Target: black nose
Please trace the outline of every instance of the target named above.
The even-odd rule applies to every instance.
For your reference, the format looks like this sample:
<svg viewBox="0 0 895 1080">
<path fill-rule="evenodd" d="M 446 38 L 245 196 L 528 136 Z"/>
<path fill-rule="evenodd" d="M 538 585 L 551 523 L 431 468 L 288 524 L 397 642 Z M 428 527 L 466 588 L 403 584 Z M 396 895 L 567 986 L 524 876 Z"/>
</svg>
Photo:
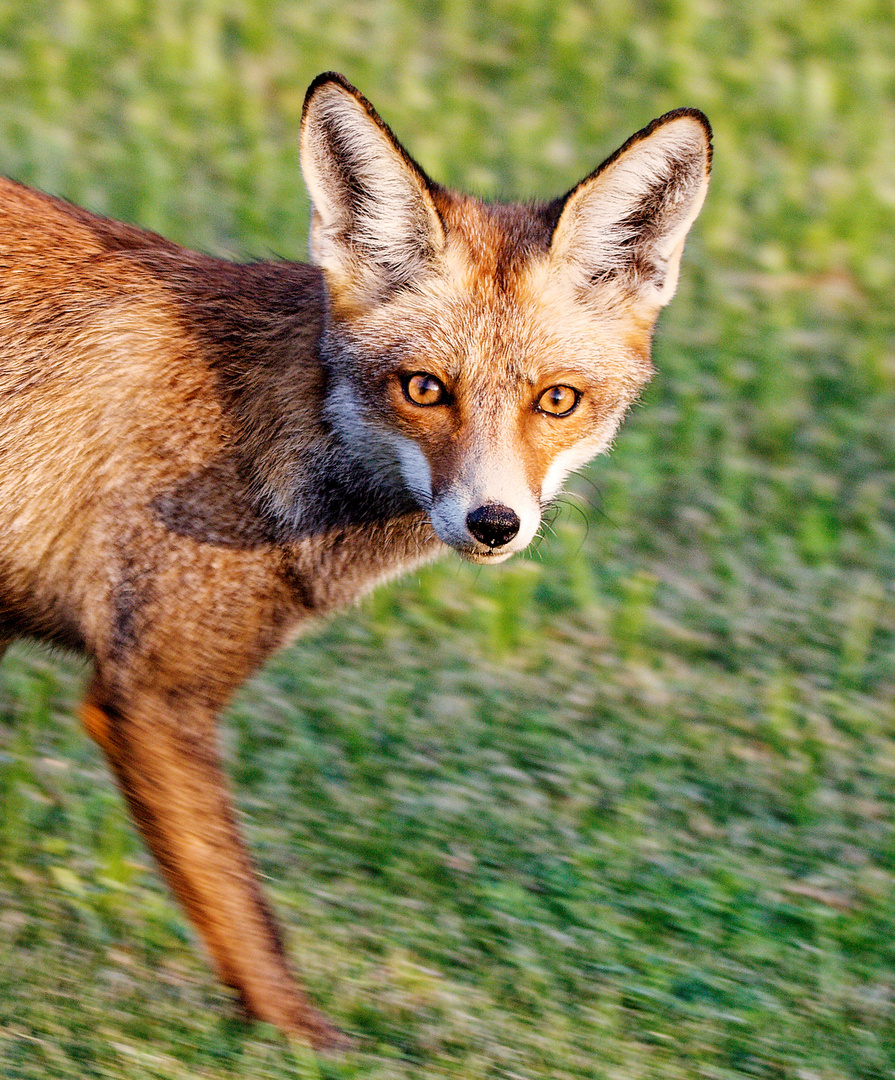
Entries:
<svg viewBox="0 0 895 1080">
<path fill-rule="evenodd" d="M 474 537 L 491 548 L 503 546 L 511 540 L 519 531 L 520 521 L 516 513 L 510 508 L 502 504 L 488 503 L 469 513 L 466 520 L 467 527 Z"/>
</svg>

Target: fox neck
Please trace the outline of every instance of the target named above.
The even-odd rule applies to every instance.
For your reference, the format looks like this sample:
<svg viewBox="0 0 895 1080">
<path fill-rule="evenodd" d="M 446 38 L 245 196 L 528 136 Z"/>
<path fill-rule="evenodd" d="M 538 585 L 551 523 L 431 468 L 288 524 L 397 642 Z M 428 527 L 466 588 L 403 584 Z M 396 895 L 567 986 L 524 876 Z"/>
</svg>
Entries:
<svg viewBox="0 0 895 1080">
<path fill-rule="evenodd" d="M 324 374 L 312 415 L 305 414 L 300 432 L 283 420 L 279 437 L 268 452 L 251 460 L 248 473 L 251 500 L 275 523 L 279 534 L 294 540 L 357 527 L 388 524 L 394 529 L 405 519 L 426 519 L 426 515 L 404 484 L 397 463 L 381 450 L 359 419 L 356 424 L 345 413 L 345 403 L 338 380 Z M 418 528 L 414 521 L 413 530 L 418 544 Z"/>
<path fill-rule="evenodd" d="M 423 520 L 426 516 L 400 482 L 389 470 L 374 466 L 364 458 L 361 447 L 344 442 L 337 433 L 330 431 L 326 443 L 318 449 L 311 467 L 291 493 L 287 504 L 274 513 L 285 525 L 290 536 L 296 539 L 333 531 L 375 525 L 397 525 L 401 520 L 415 518 Z"/>
<path fill-rule="evenodd" d="M 376 452 L 360 427 L 332 423 L 332 415 L 341 408 L 337 382 L 327 379 L 319 404 L 319 423 L 314 432 L 314 446 L 301 477 L 275 518 L 286 528 L 283 534 L 303 605 L 316 613 L 345 605 L 390 578 L 429 561 L 448 550 L 436 534 L 428 516 L 409 493 L 394 462 Z"/>
<path fill-rule="evenodd" d="M 200 477 L 188 477 L 169 500 L 173 508 L 164 515 L 182 529 L 199 515 L 199 491 L 205 494 L 225 487 L 235 493 L 240 513 L 256 520 L 250 531 L 278 541 L 299 540 L 338 529 L 394 521 L 420 512 L 395 472 L 377 465 L 358 443 L 362 432 L 338 431 L 329 419 L 330 401 L 335 392 L 337 363 L 327 359 L 325 299 L 321 271 L 300 263 L 229 264 L 186 253 L 177 259 L 179 312 L 202 345 L 208 365 L 215 376 L 223 426 L 220 451 Z"/>
</svg>

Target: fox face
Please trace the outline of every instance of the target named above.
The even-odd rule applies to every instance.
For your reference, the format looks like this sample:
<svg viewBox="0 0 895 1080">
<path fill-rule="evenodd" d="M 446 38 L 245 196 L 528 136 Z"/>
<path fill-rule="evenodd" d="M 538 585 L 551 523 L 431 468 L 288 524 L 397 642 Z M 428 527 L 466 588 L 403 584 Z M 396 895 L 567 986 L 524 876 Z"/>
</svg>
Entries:
<svg viewBox="0 0 895 1080">
<path fill-rule="evenodd" d="M 302 167 L 313 203 L 311 255 L 324 272 L 328 305 L 321 351 L 329 375 L 326 414 L 346 449 L 381 483 L 401 489 L 427 513 L 440 540 L 474 562 L 498 562 L 527 547 L 538 530 L 543 509 L 557 496 L 566 477 L 609 446 L 627 409 L 651 375 L 650 340 L 658 312 L 674 293 L 684 239 L 704 200 L 711 160 L 710 130 L 704 117 L 693 109 L 669 113 L 639 133 L 565 196 L 544 204 L 488 204 L 443 188 L 427 178 L 364 98 L 338 75 L 322 75 L 309 89 L 302 129 Z"/>
</svg>

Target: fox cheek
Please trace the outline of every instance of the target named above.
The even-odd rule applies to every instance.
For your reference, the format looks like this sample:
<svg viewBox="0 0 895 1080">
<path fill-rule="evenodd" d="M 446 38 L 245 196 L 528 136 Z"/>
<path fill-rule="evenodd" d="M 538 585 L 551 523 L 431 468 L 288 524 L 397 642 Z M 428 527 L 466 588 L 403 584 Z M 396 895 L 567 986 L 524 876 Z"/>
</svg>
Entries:
<svg viewBox="0 0 895 1080">
<path fill-rule="evenodd" d="M 542 505 L 550 502 L 559 495 L 567 478 L 573 473 L 591 460 L 594 456 L 594 451 L 591 446 L 576 445 L 556 455 L 548 467 L 542 480 L 540 500 Z"/>
<path fill-rule="evenodd" d="M 400 438 L 396 445 L 396 450 L 402 477 L 407 488 L 423 509 L 428 509 L 432 501 L 432 474 L 429 462 L 419 443 L 409 438 Z"/>
</svg>

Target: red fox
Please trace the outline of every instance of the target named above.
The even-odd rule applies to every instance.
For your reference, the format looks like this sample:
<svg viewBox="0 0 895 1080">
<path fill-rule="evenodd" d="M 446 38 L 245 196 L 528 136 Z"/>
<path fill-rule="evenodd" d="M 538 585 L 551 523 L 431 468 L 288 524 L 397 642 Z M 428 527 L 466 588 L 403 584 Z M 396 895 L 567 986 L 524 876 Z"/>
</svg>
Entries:
<svg viewBox="0 0 895 1080">
<path fill-rule="evenodd" d="M 80 649 L 93 659 L 94 675 L 82 708 L 83 723 L 106 755 L 141 832 L 174 893 L 202 936 L 223 981 L 235 989 L 248 1013 L 320 1048 L 340 1042 L 339 1032 L 311 1006 L 290 970 L 278 931 L 237 830 L 216 748 L 215 719 L 234 691 L 306 621 L 353 599 L 385 579 L 452 548 L 469 561 L 494 564 L 527 547 L 568 474 L 608 447 L 625 412 L 651 374 L 650 341 L 656 316 L 675 290 L 684 239 L 706 196 L 712 137 L 706 117 L 692 108 L 670 112 L 640 131 L 566 195 L 543 204 L 488 204 L 437 185 L 411 158 L 365 98 L 340 75 L 326 72 L 309 87 L 302 118 L 300 159 L 312 203 L 311 265 L 279 262 L 238 265 L 191 252 L 147 231 L 100 217 L 7 180 L 0 182 L 0 648 L 21 635 Z"/>
</svg>

